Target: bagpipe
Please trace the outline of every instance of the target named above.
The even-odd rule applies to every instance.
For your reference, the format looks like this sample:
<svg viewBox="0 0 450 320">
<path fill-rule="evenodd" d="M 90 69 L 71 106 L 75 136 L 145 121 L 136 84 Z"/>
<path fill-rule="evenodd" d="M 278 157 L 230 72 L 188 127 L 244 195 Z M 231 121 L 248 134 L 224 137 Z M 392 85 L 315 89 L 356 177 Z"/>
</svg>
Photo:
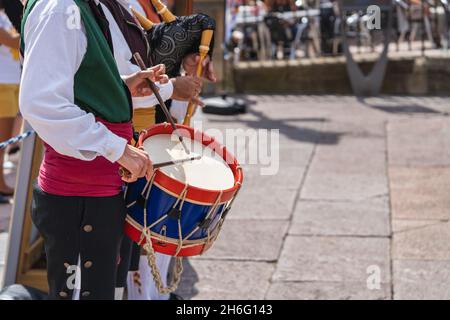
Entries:
<svg viewBox="0 0 450 320">
<path fill-rule="evenodd" d="M 201 77 L 203 72 L 202 66 L 203 62 L 207 55 L 212 56 L 212 49 L 214 46 L 214 32 L 216 28 L 216 23 L 214 19 L 204 14 L 196 14 L 178 17 L 171 13 L 169 9 L 158 0 L 150 0 L 158 13 L 162 18 L 163 22 L 159 23 L 155 23 L 140 14 L 136 11 L 132 9 L 133 13 L 147 33 L 147 38 L 151 47 L 150 58 L 153 65 L 162 64 L 166 65 L 166 72 L 169 77 L 175 77 L 179 75 L 184 58 L 190 54 L 195 53 L 199 53 L 201 59 L 197 69 L 197 76 Z M 195 111 L 196 106 L 190 102 L 183 124 L 190 125 L 190 121 Z"/>
</svg>

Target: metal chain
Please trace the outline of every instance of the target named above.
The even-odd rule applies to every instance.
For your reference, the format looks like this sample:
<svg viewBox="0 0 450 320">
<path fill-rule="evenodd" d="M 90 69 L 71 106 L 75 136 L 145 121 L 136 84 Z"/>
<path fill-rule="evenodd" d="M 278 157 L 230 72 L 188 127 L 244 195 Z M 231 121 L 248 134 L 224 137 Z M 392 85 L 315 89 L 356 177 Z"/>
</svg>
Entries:
<svg viewBox="0 0 450 320">
<path fill-rule="evenodd" d="M 33 134 L 35 132 L 30 130 L 8 140 L 0 143 L 0 150 L 2 150 L 6 148 L 10 145 L 14 144 L 23 140 L 27 138 Z"/>
</svg>

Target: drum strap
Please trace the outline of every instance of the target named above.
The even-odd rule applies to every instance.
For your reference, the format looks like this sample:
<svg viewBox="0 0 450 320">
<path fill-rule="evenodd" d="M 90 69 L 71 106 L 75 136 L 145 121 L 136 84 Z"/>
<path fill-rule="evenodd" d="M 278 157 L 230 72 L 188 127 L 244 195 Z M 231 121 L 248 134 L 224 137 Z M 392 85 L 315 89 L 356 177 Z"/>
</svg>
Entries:
<svg viewBox="0 0 450 320">
<path fill-rule="evenodd" d="M 174 263 L 173 282 L 171 286 L 164 287 L 160 272 L 157 265 L 155 252 L 152 244 L 151 233 L 151 228 L 169 216 L 170 215 L 166 214 L 151 225 L 147 227 L 147 204 L 152 186 L 154 181 L 155 174 L 154 174 L 141 195 L 145 195 L 146 202 L 144 208 L 144 227 L 142 231 L 140 243 L 145 238 L 144 250 L 147 252 L 147 259 L 155 282 L 159 292 L 162 294 L 169 294 L 175 291 L 178 287 L 179 283 L 181 280 L 181 275 L 183 271 L 182 257 L 177 257 L 178 253 L 182 248 L 183 239 L 182 239 L 181 216 L 178 216 L 178 226 L 180 238 L 180 242 L 177 250 L 175 265 Z M 177 210 L 181 211 L 187 195 L 188 185 L 187 183 L 185 187 L 175 203 L 171 211 L 179 205 L 181 207 Z"/>
</svg>

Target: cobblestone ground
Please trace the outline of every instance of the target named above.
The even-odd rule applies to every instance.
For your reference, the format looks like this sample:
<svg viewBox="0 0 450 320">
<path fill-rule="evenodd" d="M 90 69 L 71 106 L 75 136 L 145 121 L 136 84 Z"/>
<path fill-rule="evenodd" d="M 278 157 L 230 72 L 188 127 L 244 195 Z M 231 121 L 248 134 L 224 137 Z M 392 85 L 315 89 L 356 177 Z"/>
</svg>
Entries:
<svg viewBox="0 0 450 320">
<path fill-rule="evenodd" d="M 203 256 L 189 259 L 185 264 L 185 272 L 179 293 L 188 299 L 419 299 L 450 299 L 450 198 L 447 193 L 450 188 L 450 98 L 384 97 L 361 100 L 344 96 L 247 96 L 251 105 L 247 114 L 234 117 L 202 115 L 204 128 L 278 129 L 280 140 L 274 154 L 279 154 L 279 170 L 275 176 L 261 176 L 263 166 L 244 164 L 245 176 L 244 186 L 215 246 Z M 4 205 L 0 210 L 0 229 L 6 233 L 9 207 Z M 0 235 L 0 271 L 4 257 L 5 233 Z M 240 150 L 257 145 L 261 136 L 252 136 Z"/>
</svg>

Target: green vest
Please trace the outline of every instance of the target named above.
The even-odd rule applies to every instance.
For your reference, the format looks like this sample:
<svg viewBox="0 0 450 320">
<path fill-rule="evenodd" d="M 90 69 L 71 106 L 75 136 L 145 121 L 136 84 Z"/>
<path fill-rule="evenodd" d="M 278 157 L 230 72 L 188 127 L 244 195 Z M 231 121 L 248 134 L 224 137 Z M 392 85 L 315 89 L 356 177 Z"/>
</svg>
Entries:
<svg viewBox="0 0 450 320">
<path fill-rule="evenodd" d="M 83 22 L 87 39 L 87 50 L 80 66 L 74 77 L 74 91 L 75 103 L 82 109 L 109 122 L 118 123 L 130 121 L 132 116 L 132 107 L 130 94 L 125 84 L 121 78 L 113 55 L 107 41 L 94 16 L 86 0 L 74 0 L 80 11 L 81 18 Z M 25 53 L 24 40 L 23 42 L 25 22 L 31 11 L 39 0 L 28 0 L 25 9 L 21 29 L 21 51 Z"/>
</svg>

